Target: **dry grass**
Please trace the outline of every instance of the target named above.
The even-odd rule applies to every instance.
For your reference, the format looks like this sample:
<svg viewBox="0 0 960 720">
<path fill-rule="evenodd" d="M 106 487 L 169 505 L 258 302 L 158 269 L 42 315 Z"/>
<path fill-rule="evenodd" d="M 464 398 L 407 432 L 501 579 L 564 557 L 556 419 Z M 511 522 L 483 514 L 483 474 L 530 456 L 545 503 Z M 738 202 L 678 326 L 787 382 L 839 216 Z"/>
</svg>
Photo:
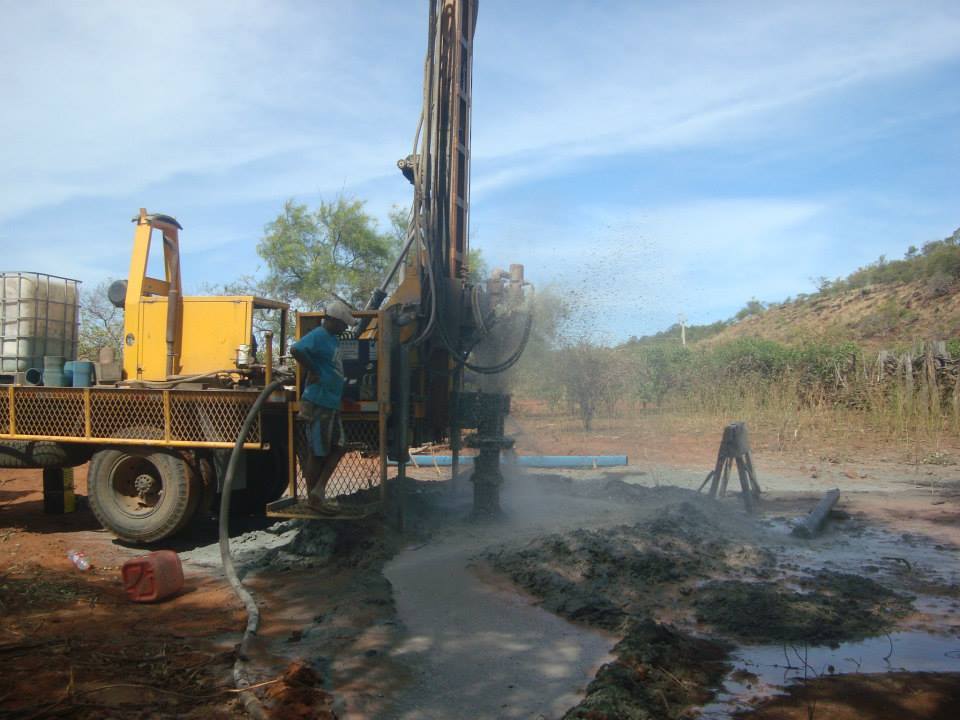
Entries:
<svg viewBox="0 0 960 720">
<path fill-rule="evenodd" d="M 944 294 L 936 295 L 929 291 L 925 279 L 907 283 L 896 283 L 852 290 L 771 307 L 761 314 L 748 317 L 703 342 L 708 345 L 720 344 L 741 337 L 760 337 L 786 343 L 814 340 L 844 341 L 852 340 L 875 349 L 881 349 L 908 337 L 956 337 L 960 332 L 960 289 L 956 285 Z"/>
<path fill-rule="evenodd" d="M 883 457 L 913 464 L 951 464 L 960 454 L 960 417 L 952 389 L 944 395 L 942 387 L 932 390 L 921 379 L 908 389 L 901 380 L 878 383 L 864 378 L 848 382 L 839 399 L 835 392 L 812 389 L 789 375 L 779 382 L 745 379 L 717 385 L 706 384 L 670 396 L 661 408 L 624 401 L 601 408 L 594 422 L 589 443 L 615 445 L 619 436 L 643 438 L 646 443 L 676 442 L 678 438 L 712 437 L 725 424 L 735 420 L 747 422 L 755 448 L 784 453 L 810 453 L 843 459 L 846 455 L 878 451 Z M 583 433 L 582 421 L 564 407 L 543 402 L 518 400 L 515 410 L 519 417 L 534 420 L 537 426 L 566 437 Z"/>
</svg>

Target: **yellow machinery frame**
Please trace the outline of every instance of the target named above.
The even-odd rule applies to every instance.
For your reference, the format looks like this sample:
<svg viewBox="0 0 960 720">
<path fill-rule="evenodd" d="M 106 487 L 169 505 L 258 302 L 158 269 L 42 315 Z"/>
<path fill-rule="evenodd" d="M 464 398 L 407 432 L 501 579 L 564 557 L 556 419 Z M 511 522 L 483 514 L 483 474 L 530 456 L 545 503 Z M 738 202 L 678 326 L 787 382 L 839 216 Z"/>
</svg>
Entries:
<svg viewBox="0 0 960 720">
<path fill-rule="evenodd" d="M 236 370 L 238 347 L 251 344 L 254 309 L 269 309 L 281 311 L 281 333 L 286 326 L 288 304 L 254 296 L 182 296 L 179 250 L 179 224 L 170 216 L 149 214 L 142 207 L 136 222 L 124 307 L 124 342 L 123 363 L 126 380 L 165 381 L 175 376 L 189 376 Z M 162 235 L 165 279 L 161 280 L 147 275 L 152 233 L 156 228 Z"/>
</svg>

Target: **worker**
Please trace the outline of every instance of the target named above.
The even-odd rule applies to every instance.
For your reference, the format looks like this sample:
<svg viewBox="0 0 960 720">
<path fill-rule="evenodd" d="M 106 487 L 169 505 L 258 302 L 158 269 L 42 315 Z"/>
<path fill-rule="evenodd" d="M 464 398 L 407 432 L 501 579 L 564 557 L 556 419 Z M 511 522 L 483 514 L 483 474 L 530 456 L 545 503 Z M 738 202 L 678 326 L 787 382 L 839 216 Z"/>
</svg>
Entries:
<svg viewBox="0 0 960 720">
<path fill-rule="evenodd" d="M 307 444 L 298 443 L 298 456 L 307 487 L 307 503 L 312 509 L 322 512 L 337 511 L 336 503 L 326 501 L 326 485 L 344 452 L 345 438 L 339 410 L 345 381 L 338 336 L 356 323 L 349 308 L 343 301 L 336 300 L 328 304 L 321 325 L 306 334 L 291 347 L 291 354 L 305 372 L 305 386 L 300 402 L 299 418 L 306 426 Z"/>
</svg>

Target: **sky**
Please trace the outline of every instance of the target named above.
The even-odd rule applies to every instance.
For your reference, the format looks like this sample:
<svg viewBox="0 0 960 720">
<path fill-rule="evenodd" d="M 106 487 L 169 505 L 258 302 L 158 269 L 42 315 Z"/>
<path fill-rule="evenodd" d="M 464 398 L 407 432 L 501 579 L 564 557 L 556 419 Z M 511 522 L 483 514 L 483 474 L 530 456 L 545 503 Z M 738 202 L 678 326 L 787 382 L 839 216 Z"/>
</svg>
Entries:
<svg viewBox="0 0 960 720">
<path fill-rule="evenodd" d="M 960 6 L 956 0 L 757 2 L 481 0 L 475 40 L 471 241 L 492 267 L 524 263 L 530 281 L 568 294 L 610 342 L 664 329 L 682 314 L 693 324 L 729 318 L 751 298 L 774 302 L 815 288 L 812 278 L 842 276 L 882 255 L 899 258 L 909 246 L 949 236 L 960 224 Z M 426 0 L 166 2 L 0 2 L 0 270 L 30 270 L 78 278 L 88 287 L 126 274 L 137 208 L 175 215 L 182 224 L 182 267 L 187 292 L 264 270 L 254 248 L 265 226 L 290 198 L 313 205 L 341 194 L 362 199 L 384 226 L 391 207 L 410 203 L 410 187 L 395 166 L 410 150 L 419 110 L 428 7 Z"/>
</svg>

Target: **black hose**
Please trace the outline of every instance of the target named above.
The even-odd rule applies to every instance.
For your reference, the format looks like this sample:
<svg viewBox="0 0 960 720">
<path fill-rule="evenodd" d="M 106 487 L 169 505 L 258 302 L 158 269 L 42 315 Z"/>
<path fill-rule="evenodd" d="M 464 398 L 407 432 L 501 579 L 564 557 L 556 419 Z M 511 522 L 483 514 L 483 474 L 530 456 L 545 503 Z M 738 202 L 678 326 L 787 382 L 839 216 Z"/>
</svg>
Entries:
<svg viewBox="0 0 960 720">
<path fill-rule="evenodd" d="M 251 684 L 246 675 L 247 654 L 250 641 L 256 634 L 259 624 L 259 609 L 253 596 L 242 584 L 237 574 L 230 549 L 229 532 L 229 518 L 232 484 L 243 445 L 263 404 L 272 393 L 289 381 L 285 377 L 272 382 L 263 389 L 246 415 L 241 430 L 233 447 L 223 481 L 219 519 L 219 547 L 224 573 L 235 593 L 245 606 L 247 614 L 247 625 L 239 647 L 237 658 L 234 665 L 233 674 L 235 686 L 241 690 Z M 248 714 L 256 720 L 266 720 L 267 716 L 265 708 L 252 690 L 240 693 L 240 698 Z"/>
<path fill-rule="evenodd" d="M 532 309 L 528 314 L 521 339 L 516 349 L 509 357 L 493 366 L 481 366 L 468 362 L 464 359 L 462 364 L 469 369 L 480 374 L 498 374 L 504 372 L 509 369 L 518 362 L 526 347 L 530 336 L 533 323 L 533 313 Z"/>
</svg>

